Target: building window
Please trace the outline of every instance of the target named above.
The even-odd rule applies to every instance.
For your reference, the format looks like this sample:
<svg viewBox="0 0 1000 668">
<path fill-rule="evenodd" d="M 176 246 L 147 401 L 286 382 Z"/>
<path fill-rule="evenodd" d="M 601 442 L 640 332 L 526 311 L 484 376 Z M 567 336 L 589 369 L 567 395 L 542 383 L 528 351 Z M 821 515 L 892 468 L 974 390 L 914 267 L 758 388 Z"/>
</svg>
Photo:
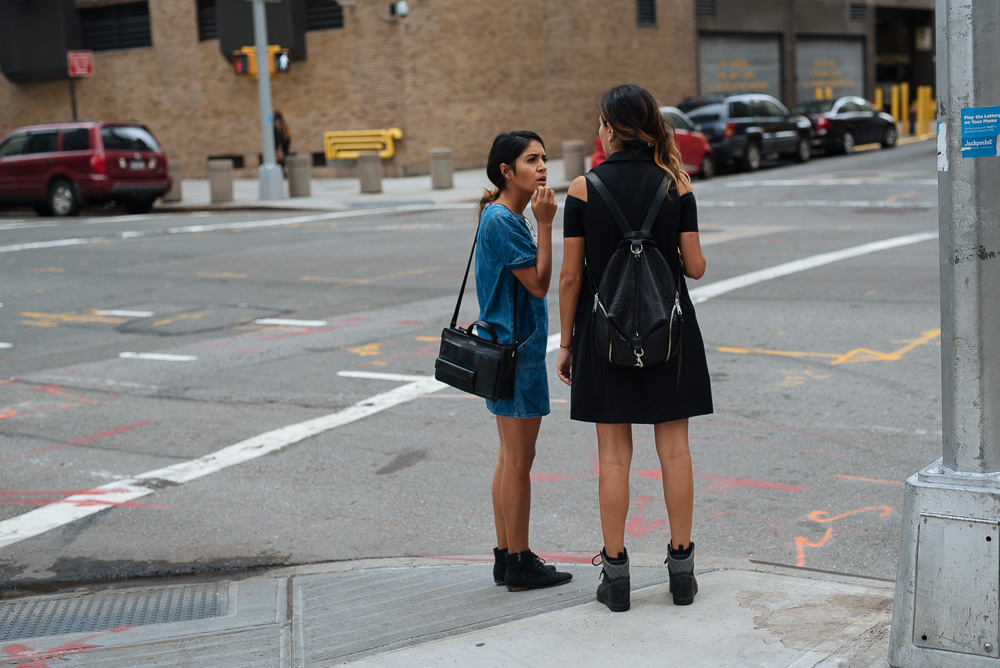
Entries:
<svg viewBox="0 0 1000 668">
<path fill-rule="evenodd" d="M 343 19 L 342 8 L 340 4 L 334 0 L 307 0 L 306 5 L 306 30 L 318 30 L 339 29 L 343 28 Z"/>
<path fill-rule="evenodd" d="M 697 0 L 696 5 L 696 10 L 697 14 L 715 15 L 717 12 L 717 0 Z"/>
<path fill-rule="evenodd" d="M 197 21 L 199 41 L 205 41 L 219 38 L 216 4 L 216 0 L 196 0 L 197 6 Z"/>
<path fill-rule="evenodd" d="M 656 9 L 655 0 L 637 0 L 637 23 L 641 26 L 656 26 Z"/>
<path fill-rule="evenodd" d="M 133 2 L 94 8 L 81 8 L 79 11 L 83 48 L 96 51 L 123 49 L 152 46 L 149 11 L 148 2 Z"/>
<path fill-rule="evenodd" d="M 852 20 L 863 21 L 867 20 L 868 12 L 867 5 L 862 3 L 851 3 L 849 7 L 850 19 Z"/>
</svg>

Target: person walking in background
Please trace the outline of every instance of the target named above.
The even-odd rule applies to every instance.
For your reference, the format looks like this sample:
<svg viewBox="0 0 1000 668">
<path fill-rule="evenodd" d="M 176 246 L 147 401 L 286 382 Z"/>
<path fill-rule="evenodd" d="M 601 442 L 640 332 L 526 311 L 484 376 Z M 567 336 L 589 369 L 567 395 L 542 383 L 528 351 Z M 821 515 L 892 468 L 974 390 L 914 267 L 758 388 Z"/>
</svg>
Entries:
<svg viewBox="0 0 1000 668">
<path fill-rule="evenodd" d="M 493 581 L 514 591 L 558 585 L 570 580 L 572 576 L 548 566 L 529 549 L 529 523 L 531 492 L 530 472 L 542 417 L 550 412 L 545 364 L 548 317 L 546 298 L 552 271 L 551 227 L 557 208 L 553 190 L 547 186 L 546 154 L 541 138 L 533 132 L 517 131 L 496 136 L 487 161 L 487 176 L 496 189 L 487 191 L 481 200 L 475 267 L 476 290 L 480 309 L 479 319 L 493 326 L 499 340 L 517 343 L 514 397 L 487 402 L 487 409 L 496 416 L 500 448 L 491 488 L 497 540 Z M 538 228 L 536 233 L 522 213 L 530 202 Z"/>
<path fill-rule="evenodd" d="M 284 167 L 285 160 L 289 154 L 291 137 L 290 129 L 281 112 L 276 110 L 273 115 L 273 127 L 276 159 L 276 163 Z"/>
<path fill-rule="evenodd" d="M 623 536 L 630 504 L 629 475 L 633 449 L 632 424 L 653 424 L 671 535 L 667 558 L 671 591 L 675 605 L 690 605 L 698 588 L 693 569 L 693 472 L 688 437 L 688 418 L 713 412 L 712 394 L 703 341 L 683 276 L 679 286 L 683 318 L 680 354 L 664 363 L 632 367 L 615 365 L 597 354 L 592 339 L 593 295 L 604 271 L 623 236 L 608 206 L 583 175 L 570 184 L 564 217 L 564 255 L 559 284 L 561 339 L 557 368 L 559 378 L 571 387 L 571 419 L 596 423 L 599 454 L 599 502 L 604 547 L 599 554 L 603 567 L 596 598 L 614 612 L 630 609 L 629 559 Z M 667 195 L 653 225 L 652 236 L 675 276 L 680 261 L 684 276 L 701 279 L 707 266 L 698 235 L 696 199 L 680 160 L 679 150 L 658 109 L 658 102 L 646 89 L 633 85 L 620 85 L 606 92 L 600 102 L 599 136 L 608 159 L 595 169 L 629 221 L 643 220 L 665 175 L 669 177 Z M 586 272 L 595 284 L 584 287 Z"/>
</svg>

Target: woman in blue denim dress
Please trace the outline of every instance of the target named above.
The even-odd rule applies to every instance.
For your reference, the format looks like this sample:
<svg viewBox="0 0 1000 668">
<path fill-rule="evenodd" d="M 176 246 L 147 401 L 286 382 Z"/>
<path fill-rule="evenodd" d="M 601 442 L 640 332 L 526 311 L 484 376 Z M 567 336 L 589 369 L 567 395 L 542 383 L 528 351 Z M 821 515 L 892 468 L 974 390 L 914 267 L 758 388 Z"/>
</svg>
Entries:
<svg viewBox="0 0 1000 668">
<path fill-rule="evenodd" d="M 552 272 L 551 233 L 557 206 L 553 190 L 547 187 L 546 156 L 541 138 L 533 132 L 520 131 L 501 134 L 494 141 L 487 163 L 487 176 L 496 189 L 486 192 L 480 203 L 480 216 L 475 263 L 476 290 L 480 308 L 479 319 L 492 325 L 500 341 L 517 341 L 514 397 L 487 402 L 487 407 L 495 416 L 501 446 L 491 489 L 497 537 L 493 580 L 513 591 L 559 585 L 573 577 L 548 566 L 529 549 L 530 475 L 541 418 L 549 413 L 549 398 L 545 364 L 548 317 L 546 299 Z M 537 225 L 537 236 L 522 213 L 530 202 Z"/>
</svg>

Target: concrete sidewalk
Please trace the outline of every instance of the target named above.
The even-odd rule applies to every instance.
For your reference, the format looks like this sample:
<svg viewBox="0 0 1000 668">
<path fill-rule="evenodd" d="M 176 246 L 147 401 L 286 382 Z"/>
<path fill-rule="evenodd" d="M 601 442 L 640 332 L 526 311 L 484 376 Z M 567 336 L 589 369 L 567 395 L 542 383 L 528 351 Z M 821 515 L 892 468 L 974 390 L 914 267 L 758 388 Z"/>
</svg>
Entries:
<svg viewBox="0 0 1000 668">
<path fill-rule="evenodd" d="M 109 668 L 210 666 L 214 668 L 316 668 L 326 666 L 571 666 L 588 665 L 726 667 L 885 666 L 893 591 L 892 583 L 739 562 L 701 559 L 696 570 L 701 590 L 692 606 L 675 607 L 669 598 L 666 569 L 657 555 L 632 555 L 632 610 L 614 614 L 594 600 L 600 569 L 590 565 L 588 555 L 548 555 L 575 575 L 569 584 L 549 589 L 512 593 L 492 583 L 492 556 L 396 559 L 333 563 L 277 570 L 238 578 L 183 578 L 82 587 L 71 591 L 0 602 L 0 647 L 14 666 L 44 666 L 58 657 L 58 665 Z"/>
<path fill-rule="evenodd" d="M 282 209 L 327 211 L 338 211 L 372 207 L 415 205 L 468 205 L 471 211 L 487 187 L 493 189 L 483 169 L 454 171 L 452 189 L 432 189 L 431 176 L 391 177 L 382 178 L 382 193 L 361 194 L 359 178 L 313 178 L 310 182 L 310 195 L 272 199 L 260 199 L 258 179 L 233 179 L 233 198 L 232 202 L 212 203 L 208 179 L 181 179 L 181 202 L 164 202 L 158 199 L 154 211 L 209 210 Z M 549 164 L 549 186 L 558 192 L 565 192 L 569 185 L 564 176 L 563 161 L 550 159 Z M 284 194 L 288 193 L 287 179 L 284 183 Z"/>
</svg>

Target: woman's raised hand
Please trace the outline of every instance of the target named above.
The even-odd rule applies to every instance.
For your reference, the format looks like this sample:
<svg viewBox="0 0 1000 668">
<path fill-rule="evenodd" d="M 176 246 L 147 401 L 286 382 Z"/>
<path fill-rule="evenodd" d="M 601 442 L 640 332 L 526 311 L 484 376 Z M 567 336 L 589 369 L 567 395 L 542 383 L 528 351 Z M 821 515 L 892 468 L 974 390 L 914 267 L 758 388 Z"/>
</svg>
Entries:
<svg viewBox="0 0 1000 668">
<path fill-rule="evenodd" d="M 557 210 L 557 205 L 554 190 L 546 186 L 540 186 L 532 193 L 531 200 L 531 209 L 536 221 L 541 226 L 551 226 Z"/>
</svg>

